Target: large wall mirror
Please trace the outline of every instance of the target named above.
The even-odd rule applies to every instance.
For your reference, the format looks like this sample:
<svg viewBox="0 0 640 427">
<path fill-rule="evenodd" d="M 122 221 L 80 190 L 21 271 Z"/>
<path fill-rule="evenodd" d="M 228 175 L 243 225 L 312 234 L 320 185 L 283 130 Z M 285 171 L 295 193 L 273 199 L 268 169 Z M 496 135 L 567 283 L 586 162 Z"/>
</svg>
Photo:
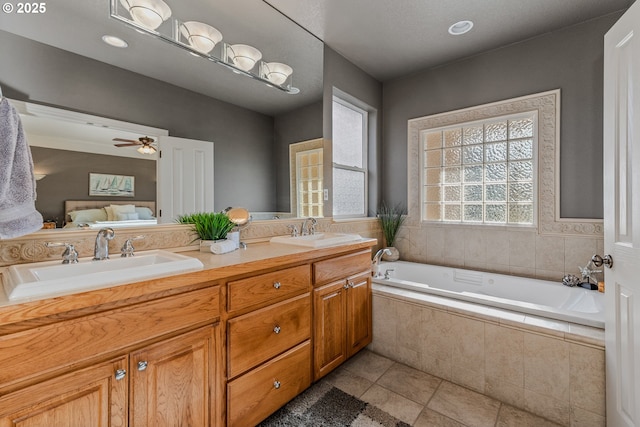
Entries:
<svg viewBox="0 0 640 427">
<path fill-rule="evenodd" d="M 38 183 L 38 208 L 46 219 L 57 220 L 59 227 L 64 220 L 63 199 L 91 200 L 86 183 L 90 172 L 136 176 L 136 200 L 153 200 L 156 190 L 154 156 L 137 154 L 135 149 L 113 148 L 112 138 L 136 139 L 142 136 L 161 136 L 165 134 L 215 142 L 215 209 L 221 210 L 229 206 L 241 206 L 256 214 L 255 219 L 296 216 L 290 192 L 289 145 L 322 137 L 323 43 L 261 0 L 204 2 L 167 0 L 175 17 L 185 20 L 198 18 L 217 28 L 228 42 L 250 44 L 260 49 L 264 59 L 286 63 L 293 68 L 292 85 L 301 90 L 298 94 L 291 95 L 240 75 L 202 58 L 195 58 L 183 50 L 150 36 L 138 33 L 109 18 L 108 1 L 78 2 L 74 0 L 59 0 L 43 14 L 26 20 L 6 19 L 0 22 L 0 46 L 8 60 L 0 63 L 0 84 L 7 98 L 88 114 L 137 124 L 131 129 L 111 129 L 70 120 L 64 113 L 32 118 L 26 127 L 31 136 L 36 173 L 44 176 Z M 108 47 L 101 40 L 102 34 L 122 35 L 130 45 L 126 50 Z M 111 66 L 135 72 L 118 81 L 119 71 Z M 175 94 L 175 104 L 162 97 L 167 93 Z M 86 96 L 85 91 L 103 96 Z M 114 200 L 127 201 L 117 195 Z"/>
</svg>

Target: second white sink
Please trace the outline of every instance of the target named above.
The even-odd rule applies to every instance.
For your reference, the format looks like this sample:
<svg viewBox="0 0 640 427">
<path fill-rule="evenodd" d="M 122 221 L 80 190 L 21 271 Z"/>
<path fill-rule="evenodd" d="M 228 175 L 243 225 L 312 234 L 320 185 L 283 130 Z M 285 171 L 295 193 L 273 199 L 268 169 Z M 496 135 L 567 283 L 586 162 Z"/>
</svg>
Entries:
<svg viewBox="0 0 640 427">
<path fill-rule="evenodd" d="M 281 243 L 300 246 L 313 247 L 322 247 L 345 243 L 361 240 L 361 236 L 357 234 L 339 233 L 319 233 L 317 234 L 293 237 L 291 236 L 277 236 L 270 239 L 271 243 Z"/>
<path fill-rule="evenodd" d="M 36 263 L 15 265 L 8 268 L 3 277 L 3 283 L 5 291 L 9 300 L 44 297 L 58 294 L 82 291 L 159 277 L 166 275 L 198 270 L 204 267 L 198 259 L 175 253 L 159 250 L 137 252 L 133 257 L 123 258 L 118 256 L 107 260 L 99 261 L 94 261 L 89 257 L 80 259 L 78 264 L 63 264 L 59 261 L 51 261 Z"/>
</svg>

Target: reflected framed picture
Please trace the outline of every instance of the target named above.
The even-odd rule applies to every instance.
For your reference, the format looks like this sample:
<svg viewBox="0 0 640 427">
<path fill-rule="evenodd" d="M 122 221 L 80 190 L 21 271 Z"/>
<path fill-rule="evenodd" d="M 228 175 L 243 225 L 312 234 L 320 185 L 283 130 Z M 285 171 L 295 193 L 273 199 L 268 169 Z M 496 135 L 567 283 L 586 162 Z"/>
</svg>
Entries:
<svg viewBox="0 0 640 427">
<path fill-rule="evenodd" d="M 94 173 L 89 173 L 89 196 L 101 196 L 134 197 L 134 193 L 135 183 L 134 176 L 130 176 Z"/>
</svg>

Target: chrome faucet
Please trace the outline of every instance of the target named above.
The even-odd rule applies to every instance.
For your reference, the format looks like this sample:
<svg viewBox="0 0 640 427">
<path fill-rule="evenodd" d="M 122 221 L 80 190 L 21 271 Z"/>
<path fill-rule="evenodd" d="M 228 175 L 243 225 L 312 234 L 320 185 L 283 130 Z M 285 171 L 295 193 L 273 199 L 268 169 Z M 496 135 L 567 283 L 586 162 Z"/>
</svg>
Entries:
<svg viewBox="0 0 640 427">
<path fill-rule="evenodd" d="M 96 237 L 93 260 L 104 260 L 109 258 L 109 250 L 108 245 L 109 241 L 113 239 L 115 235 L 114 229 L 110 228 L 104 228 L 99 231 Z"/>
<path fill-rule="evenodd" d="M 135 255 L 134 250 L 135 252 L 135 249 L 132 242 L 136 240 L 140 240 L 144 238 L 144 235 L 140 235 L 130 238 L 126 239 L 126 240 L 121 249 L 121 257 L 131 257 Z"/>
<path fill-rule="evenodd" d="M 62 255 L 62 260 L 63 258 L 62 264 L 73 264 L 78 263 L 78 253 L 73 244 L 67 243 L 60 243 L 49 242 L 45 243 L 45 247 L 66 247 Z"/>
<path fill-rule="evenodd" d="M 373 258 L 372 263 L 372 274 L 374 278 L 385 278 L 384 274 L 380 272 L 380 263 L 381 259 L 384 254 L 388 255 L 392 255 L 391 251 L 387 248 L 384 248 L 377 251 Z"/>
<path fill-rule="evenodd" d="M 314 235 L 315 233 L 315 228 L 317 224 L 317 220 L 313 217 L 309 217 L 309 218 L 304 219 L 301 229 L 301 233 L 303 236 L 306 235 Z M 310 222 L 311 223 L 308 227 L 306 222 Z"/>
</svg>

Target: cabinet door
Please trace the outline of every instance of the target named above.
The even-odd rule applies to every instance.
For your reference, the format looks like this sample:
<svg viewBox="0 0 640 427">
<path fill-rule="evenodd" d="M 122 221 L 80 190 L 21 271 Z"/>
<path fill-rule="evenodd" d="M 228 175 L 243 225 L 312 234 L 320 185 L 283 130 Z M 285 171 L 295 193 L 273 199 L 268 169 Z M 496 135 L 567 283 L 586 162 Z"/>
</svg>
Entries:
<svg viewBox="0 0 640 427">
<path fill-rule="evenodd" d="M 346 360 L 347 354 L 345 335 L 346 325 L 346 301 L 347 285 L 345 280 L 332 283 L 314 290 L 314 375 L 315 381 L 327 374 Z"/>
<path fill-rule="evenodd" d="M 209 326 L 149 346 L 131 354 L 130 359 L 131 380 L 130 417 L 132 427 L 152 426 L 156 427 L 195 426 L 210 426 L 215 424 L 214 406 L 216 398 L 214 381 L 217 375 L 215 352 L 217 326 Z"/>
<path fill-rule="evenodd" d="M 83 427 L 90 426 L 103 427 L 112 426 L 125 427 L 127 423 L 127 374 L 120 376 L 116 379 L 116 371 L 126 372 L 127 360 L 125 356 L 42 382 L 0 397 L 0 425 L 22 427 Z"/>
<path fill-rule="evenodd" d="M 346 312 L 347 322 L 347 357 L 350 357 L 369 344 L 372 340 L 372 308 L 371 285 L 370 275 L 367 271 L 367 273 L 347 279 L 347 284 L 349 287 L 347 294 L 347 308 Z"/>
</svg>

